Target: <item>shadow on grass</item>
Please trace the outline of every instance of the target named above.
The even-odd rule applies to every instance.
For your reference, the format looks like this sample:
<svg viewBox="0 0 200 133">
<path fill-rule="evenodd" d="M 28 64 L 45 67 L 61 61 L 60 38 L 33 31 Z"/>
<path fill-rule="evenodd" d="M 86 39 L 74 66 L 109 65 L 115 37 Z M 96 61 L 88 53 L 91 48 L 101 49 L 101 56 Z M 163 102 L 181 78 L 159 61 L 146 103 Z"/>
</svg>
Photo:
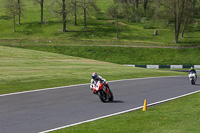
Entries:
<svg viewBox="0 0 200 133">
<path fill-rule="evenodd" d="M 5 20 L 9 20 L 11 18 L 7 17 L 9 16 L 4 15 L 0 16 L 0 19 Z"/>
<path fill-rule="evenodd" d="M 200 37 L 183 37 L 186 38 L 200 38 Z"/>
</svg>

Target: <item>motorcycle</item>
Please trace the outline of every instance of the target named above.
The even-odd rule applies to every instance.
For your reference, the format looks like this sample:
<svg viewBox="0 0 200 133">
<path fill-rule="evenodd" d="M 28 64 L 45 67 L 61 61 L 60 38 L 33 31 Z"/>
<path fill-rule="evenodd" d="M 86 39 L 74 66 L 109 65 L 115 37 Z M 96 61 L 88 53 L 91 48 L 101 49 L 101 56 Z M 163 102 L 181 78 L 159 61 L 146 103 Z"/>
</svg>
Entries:
<svg viewBox="0 0 200 133">
<path fill-rule="evenodd" d="M 188 76 L 192 85 L 194 85 L 197 79 L 197 77 L 195 73 L 190 72 Z"/>
<path fill-rule="evenodd" d="M 111 101 L 113 101 L 114 97 L 112 91 L 111 92 L 110 87 L 107 86 L 109 85 L 105 86 L 103 83 L 102 84 L 99 80 L 95 86 L 94 84 L 92 88 L 94 92 L 94 94 L 97 94 L 102 102 Z M 109 83 L 105 83 L 107 84 Z"/>
</svg>

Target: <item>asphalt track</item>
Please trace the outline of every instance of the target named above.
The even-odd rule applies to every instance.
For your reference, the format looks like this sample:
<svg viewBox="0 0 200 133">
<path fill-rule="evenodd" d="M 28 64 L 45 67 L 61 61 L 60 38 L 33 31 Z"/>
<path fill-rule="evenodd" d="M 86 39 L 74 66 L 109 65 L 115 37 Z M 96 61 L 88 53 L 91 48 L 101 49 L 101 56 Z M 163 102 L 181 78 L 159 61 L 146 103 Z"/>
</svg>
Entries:
<svg viewBox="0 0 200 133">
<path fill-rule="evenodd" d="M 138 79 L 109 82 L 109 84 L 114 94 L 115 98 L 113 102 L 109 103 L 102 103 L 97 96 L 92 94 L 89 88 L 89 84 L 67 87 L 30 92 L 18 94 L 8 95 L 0 95 L 0 133 L 35 133 L 44 131 L 83 121 L 84 121 L 111 114 L 143 106 L 144 99 L 147 99 L 147 104 L 153 103 L 186 94 L 200 90 L 200 81 L 197 81 L 197 85 L 191 85 L 187 77 L 164 77 L 162 78 L 158 78 Z"/>
</svg>

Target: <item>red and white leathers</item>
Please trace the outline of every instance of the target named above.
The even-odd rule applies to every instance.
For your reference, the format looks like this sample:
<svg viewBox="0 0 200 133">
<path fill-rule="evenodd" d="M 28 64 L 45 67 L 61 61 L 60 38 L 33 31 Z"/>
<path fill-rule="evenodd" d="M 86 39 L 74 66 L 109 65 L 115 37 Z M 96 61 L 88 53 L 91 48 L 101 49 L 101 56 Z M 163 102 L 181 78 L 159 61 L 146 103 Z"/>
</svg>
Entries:
<svg viewBox="0 0 200 133">
<path fill-rule="evenodd" d="M 106 81 L 105 79 L 100 76 L 98 76 L 94 79 L 91 79 L 91 83 L 90 88 L 92 89 L 94 85 L 96 85 L 98 81 L 99 81 L 105 85 L 106 86 L 107 86 Z"/>
</svg>

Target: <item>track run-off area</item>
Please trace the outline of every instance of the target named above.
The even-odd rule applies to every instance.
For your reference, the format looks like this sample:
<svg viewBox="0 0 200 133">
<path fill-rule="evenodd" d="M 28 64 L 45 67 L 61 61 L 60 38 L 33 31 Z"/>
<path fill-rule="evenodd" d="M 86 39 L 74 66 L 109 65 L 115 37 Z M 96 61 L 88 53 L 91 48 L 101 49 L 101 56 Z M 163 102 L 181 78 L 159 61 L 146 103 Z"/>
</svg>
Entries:
<svg viewBox="0 0 200 133">
<path fill-rule="evenodd" d="M 184 76 L 175 76 L 171 77 L 162 77 L 148 78 L 132 79 L 112 81 L 108 82 L 114 95 L 114 102 L 102 103 L 96 94 L 95 96 L 89 88 L 89 84 L 84 84 L 61 87 L 43 89 L 39 90 L 0 95 L 0 132 L 5 133 L 35 133 L 39 132 L 42 133 L 51 131 L 95 120 L 136 110 L 142 108 L 145 99 L 147 99 L 147 106 L 152 106 L 164 102 L 195 93 L 200 92 L 200 83 L 197 79 L 196 85 L 191 85 L 188 77 Z"/>
</svg>

